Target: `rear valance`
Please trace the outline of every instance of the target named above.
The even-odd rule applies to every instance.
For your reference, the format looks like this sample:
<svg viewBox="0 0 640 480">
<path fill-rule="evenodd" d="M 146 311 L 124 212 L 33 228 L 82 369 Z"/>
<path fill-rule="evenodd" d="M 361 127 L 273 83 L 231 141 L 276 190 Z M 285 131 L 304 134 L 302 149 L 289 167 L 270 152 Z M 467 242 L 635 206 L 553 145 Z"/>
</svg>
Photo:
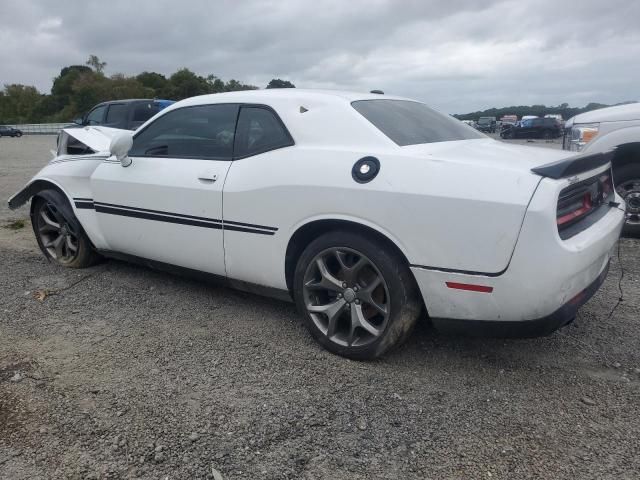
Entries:
<svg viewBox="0 0 640 480">
<path fill-rule="evenodd" d="M 579 154 L 574 156 L 531 169 L 532 172 L 541 176 L 556 179 L 564 178 L 598 168 L 611 162 L 614 154 L 614 149 L 609 151 L 590 154 Z"/>
</svg>

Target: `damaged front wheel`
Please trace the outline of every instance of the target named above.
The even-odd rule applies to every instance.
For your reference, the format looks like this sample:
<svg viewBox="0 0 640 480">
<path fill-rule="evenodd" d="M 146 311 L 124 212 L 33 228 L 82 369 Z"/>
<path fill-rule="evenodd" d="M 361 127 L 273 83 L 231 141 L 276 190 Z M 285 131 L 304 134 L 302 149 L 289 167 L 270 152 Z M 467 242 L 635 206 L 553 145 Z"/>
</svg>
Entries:
<svg viewBox="0 0 640 480">
<path fill-rule="evenodd" d="M 65 199 L 60 193 L 54 190 L 46 190 L 41 192 L 33 199 L 32 218 L 32 225 L 39 246 L 47 258 L 63 266 L 71 268 L 83 268 L 92 265 L 99 259 L 99 255 L 95 252 L 90 242 Z"/>
</svg>

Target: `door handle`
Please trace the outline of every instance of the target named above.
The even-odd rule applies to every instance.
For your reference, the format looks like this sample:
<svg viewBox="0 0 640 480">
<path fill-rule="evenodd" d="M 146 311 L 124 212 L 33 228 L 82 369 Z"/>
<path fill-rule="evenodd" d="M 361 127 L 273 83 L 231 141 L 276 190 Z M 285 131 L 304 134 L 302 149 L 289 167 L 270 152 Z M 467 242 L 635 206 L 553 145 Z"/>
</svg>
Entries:
<svg viewBox="0 0 640 480">
<path fill-rule="evenodd" d="M 217 180 L 217 176 L 216 174 L 206 173 L 201 173 L 198 177 L 199 180 L 204 183 L 213 183 Z"/>
</svg>

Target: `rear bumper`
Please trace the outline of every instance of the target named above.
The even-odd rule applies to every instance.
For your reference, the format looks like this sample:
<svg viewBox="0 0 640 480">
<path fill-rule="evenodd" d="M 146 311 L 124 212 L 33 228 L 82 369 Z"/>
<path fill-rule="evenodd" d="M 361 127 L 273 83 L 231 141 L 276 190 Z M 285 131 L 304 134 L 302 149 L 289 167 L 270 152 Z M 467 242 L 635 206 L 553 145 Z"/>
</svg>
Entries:
<svg viewBox="0 0 640 480">
<path fill-rule="evenodd" d="M 552 313 L 543 317 L 531 320 L 521 321 L 465 320 L 431 318 L 432 322 L 437 329 L 445 333 L 460 335 L 488 337 L 511 338 L 521 338 L 545 336 L 569 324 L 575 319 L 578 309 L 591 299 L 606 279 L 609 269 L 609 262 L 600 275 L 588 286 L 568 302 Z"/>
<path fill-rule="evenodd" d="M 482 332 L 495 322 L 497 329 L 508 335 L 510 330 L 518 331 L 518 335 L 544 335 L 571 321 L 578 307 L 588 299 L 602 283 L 610 259 L 624 225 L 625 215 L 620 209 L 611 207 L 599 220 L 584 230 L 565 240 L 560 238 L 557 228 L 555 212 L 558 194 L 564 183 L 550 179 L 543 179 L 529 206 L 510 262 L 503 271 L 495 273 L 480 273 L 412 266 L 412 271 L 423 296 L 429 316 L 443 328 L 449 323 L 455 329 L 474 330 L 473 323 L 484 323 L 487 327 L 478 327 Z M 460 284 L 476 286 L 475 291 L 460 289 Z M 616 201 L 622 200 L 616 195 Z"/>
</svg>

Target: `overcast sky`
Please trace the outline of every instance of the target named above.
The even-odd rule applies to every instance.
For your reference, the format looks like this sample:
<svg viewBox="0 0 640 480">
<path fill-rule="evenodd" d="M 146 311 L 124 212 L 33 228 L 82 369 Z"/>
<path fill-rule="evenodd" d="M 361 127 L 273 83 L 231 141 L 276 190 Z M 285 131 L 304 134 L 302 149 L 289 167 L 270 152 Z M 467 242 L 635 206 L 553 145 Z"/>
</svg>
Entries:
<svg viewBox="0 0 640 480">
<path fill-rule="evenodd" d="M 415 98 L 453 114 L 491 107 L 539 103 L 553 106 L 565 102 L 578 107 L 592 101 L 608 103 L 640 99 L 640 0 L 582 0 L 578 1 L 526 0 L 505 1 L 419 0 L 256 1 L 160 0 L 59 1 L 0 0 L 0 84 L 19 83 L 34 85 L 42 92 L 49 92 L 52 80 L 64 65 L 83 64 L 91 53 L 107 63 L 106 73 L 136 74 L 144 70 L 169 74 L 184 66 L 202 75 L 212 73 L 226 80 L 233 78 L 262 87 L 273 77 L 291 80 L 297 87 L 334 88 L 367 91 L 374 89 Z"/>
</svg>

